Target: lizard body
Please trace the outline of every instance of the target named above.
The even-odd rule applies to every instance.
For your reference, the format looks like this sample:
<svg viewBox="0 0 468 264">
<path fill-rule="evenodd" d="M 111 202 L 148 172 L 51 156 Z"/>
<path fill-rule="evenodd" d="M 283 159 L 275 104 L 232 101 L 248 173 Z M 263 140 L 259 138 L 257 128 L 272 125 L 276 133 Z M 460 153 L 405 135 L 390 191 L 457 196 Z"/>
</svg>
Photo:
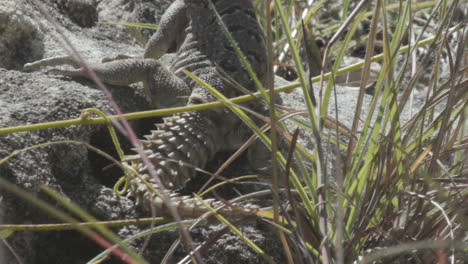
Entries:
<svg viewBox="0 0 468 264">
<path fill-rule="evenodd" d="M 255 85 L 225 34 L 207 0 L 176 0 L 166 11 L 156 32 L 147 44 L 143 58 L 120 59 L 100 64 L 90 65 L 100 79 L 105 83 L 116 85 L 127 85 L 138 82 L 143 82 L 145 94 L 155 107 L 169 107 L 213 101 L 217 99 L 203 87 L 186 75 L 183 70 L 189 71 L 228 97 L 242 95 L 241 91 L 223 78 L 222 73 L 228 75 L 240 85 L 251 91 L 255 91 Z M 146 153 L 156 169 L 156 173 L 169 189 L 181 188 L 195 173 L 194 167 L 203 168 L 216 153 L 223 149 L 232 149 L 238 147 L 232 142 L 239 142 L 239 137 L 245 137 L 245 132 L 239 131 L 243 124 L 235 115 L 225 108 L 218 108 L 194 112 L 178 114 L 164 119 L 164 123 L 157 125 L 158 129 L 151 132 L 142 143 Z M 250 0 L 212 0 L 214 5 L 222 20 L 253 69 L 259 80 L 263 82 L 266 72 L 266 54 L 263 33 L 256 17 L 254 8 Z M 26 70 L 35 69 L 46 66 L 55 66 L 65 64 L 73 65 L 76 69 L 53 69 L 48 73 L 73 77 L 87 77 L 85 73 L 74 60 L 68 57 L 55 57 L 24 65 Z M 138 178 L 133 178 L 130 185 L 131 194 L 135 196 L 138 203 L 162 209 L 162 201 Z M 142 177 L 151 184 L 156 185 L 156 181 L 149 176 L 146 166 L 140 162 L 137 154 L 127 158 L 135 162 Z M 175 43 L 178 47 L 175 57 L 169 66 L 163 64 L 159 59 Z M 192 207 L 189 211 L 198 212 L 201 205 L 192 201 Z M 178 197 L 178 208 L 184 202 L 192 199 L 185 197 Z M 168 161 L 177 160 L 193 166 L 182 166 L 178 163 Z"/>
</svg>

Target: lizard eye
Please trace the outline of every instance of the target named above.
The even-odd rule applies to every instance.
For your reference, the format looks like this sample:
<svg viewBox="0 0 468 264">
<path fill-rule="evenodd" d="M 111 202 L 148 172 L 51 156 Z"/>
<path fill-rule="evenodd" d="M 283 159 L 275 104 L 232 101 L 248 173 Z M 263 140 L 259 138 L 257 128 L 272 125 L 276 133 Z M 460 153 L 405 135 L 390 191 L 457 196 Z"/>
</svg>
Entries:
<svg viewBox="0 0 468 264">
<path fill-rule="evenodd" d="M 189 104 L 193 104 L 191 105 L 197 104 L 201 104 L 209 102 L 204 98 L 203 98 L 200 96 L 194 96 L 192 95 L 189 100 Z"/>
</svg>

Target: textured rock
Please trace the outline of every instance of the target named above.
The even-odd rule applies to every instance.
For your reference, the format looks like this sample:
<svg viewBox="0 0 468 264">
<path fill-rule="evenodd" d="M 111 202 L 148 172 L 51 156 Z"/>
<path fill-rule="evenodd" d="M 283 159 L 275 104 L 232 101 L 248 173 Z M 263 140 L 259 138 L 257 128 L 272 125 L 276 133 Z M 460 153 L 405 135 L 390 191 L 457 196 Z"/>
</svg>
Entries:
<svg viewBox="0 0 468 264">
<path fill-rule="evenodd" d="M 163 13 L 169 5 L 171 1 L 157 0 L 150 1 L 144 0 L 134 0 L 130 1 L 124 0 L 102 0 L 98 3 L 97 8 L 99 17 L 99 21 L 108 22 L 119 22 L 142 23 L 153 24 L 157 25 Z M 155 30 L 134 28 L 128 28 L 127 31 L 140 43 L 144 45 L 154 32 Z"/>
<path fill-rule="evenodd" d="M 33 21 L 29 15 L 29 10 L 24 7 L 24 3 L 22 1 L 12 0 L 4 0 L 0 6 L 0 67 L 10 69 L 21 69 L 23 64 L 29 60 L 41 58 L 44 52 L 44 46 L 42 42 L 42 36 L 38 30 L 37 24 Z"/>
<path fill-rule="evenodd" d="M 85 27 L 85 28 L 94 26 L 98 19 L 98 14 L 96 8 L 97 4 L 95 0 L 56 0 L 58 5 L 59 5 L 61 10 L 65 15 L 69 17 L 72 22 L 81 27 Z"/>
<path fill-rule="evenodd" d="M 115 197 L 110 189 L 101 183 L 104 179 L 95 176 L 101 168 L 94 167 L 90 151 L 82 144 L 57 144 L 23 152 L 12 158 L 0 166 L 0 176 L 40 199 L 44 199 L 57 206 L 57 202 L 53 201 L 40 189 L 40 185 L 46 185 L 56 190 L 102 220 L 113 220 L 130 217 L 134 211 L 132 202 L 123 198 L 119 201 L 110 202 Z M 74 118 L 78 117 L 84 108 L 95 107 L 105 110 L 109 110 L 108 104 L 99 90 L 89 88 L 85 85 L 48 77 L 40 74 L 24 74 L 19 72 L 0 69 L 1 84 L 0 105 L 0 125 L 6 127 Z M 6 239 L 25 263 L 36 263 L 48 254 L 56 256 L 53 263 L 79 263 L 73 261 L 79 257 L 80 253 L 66 254 L 70 237 L 54 232 L 43 233 L 37 232 L 18 232 Z M 97 141 L 108 133 L 102 126 L 74 126 L 65 128 L 16 133 L 0 136 L 0 157 L 3 158 L 17 150 L 43 143 L 64 140 L 73 140 L 79 142 Z M 3 223 L 12 223 L 19 224 L 56 222 L 51 216 L 1 188 L 0 194 L 3 198 L 0 204 L 4 213 Z M 57 246 L 42 248 L 44 244 Z M 123 94 L 130 96 L 128 88 Z M 85 243 L 85 239 L 81 237 L 81 243 Z M 24 247 L 24 242 L 31 246 Z"/>
</svg>

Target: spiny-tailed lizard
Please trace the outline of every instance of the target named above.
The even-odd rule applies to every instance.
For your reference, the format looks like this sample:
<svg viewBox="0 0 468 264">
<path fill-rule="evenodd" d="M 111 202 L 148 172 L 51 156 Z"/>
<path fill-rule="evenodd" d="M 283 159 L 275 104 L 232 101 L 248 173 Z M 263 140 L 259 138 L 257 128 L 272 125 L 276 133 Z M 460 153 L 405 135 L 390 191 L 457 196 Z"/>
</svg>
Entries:
<svg viewBox="0 0 468 264">
<path fill-rule="evenodd" d="M 145 47 L 144 58 L 121 59 L 90 66 L 104 83 L 124 86 L 138 82 L 143 82 L 146 95 L 155 107 L 169 107 L 203 103 L 217 100 L 212 94 L 185 74 L 183 70 L 189 71 L 216 89 L 228 98 L 241 95 L 241 90 L 235 87 L 221 75 L 226 74 L 236 82 L 251 91 L 256 89 L 255 84 L 227 38 L 207 0 L 176 0 L 165 12 L 157 30 Z M 195 173 L 194 167 L 203 168 L 214 155 L 221 150 L 237 148 L 239 143 L 246 138 L 247 129 L 236 115 L 224 107 L 200 111 L 178 114 L 164 119 L 164 123 L 157 125 L 158 129 L 141 141 L 149 158 L 156 168 L 156 173 L 168 189 L 182 188 Z M 212 0 L 216 10 L 260 81 L 264 83 L 266 72 L 266 56 L 264 36 L 256 16 L 251 0 Z M 69 57 L 56 57 L 46 59 L 25 65 L 24 70 L 32 70 L 47 66 L 54 66 L 66 64 L 73 65 L 75 69 L 53 69 L 48 73 L 73 77 L 88 77 L 75 61 Z M 136 203 L 162 210 L 164 205 L 151 189 L 138 178 L 133 178 L 130 185 L 130 193 L 138 199 Z M 207 211 L 196 199 L 188 197 L 181 197 L 171 193 L 172 200 L 177 206 L 181 215 L 195 216 Z M 159 59 L 173 44 L 179 44 L 175 58 L 170 66 L 163 64 Z M 138 166 L 138 170 L 142 177 L 152 185 L 156 185 L 156 181 L 148 175 L 147 167 L 139 160 L 138 154 L 131 158 Z M 168 162 L 168 159 L 181 161 L 193 166 L 183 166 L 176 162 Z M 254 107 L 259 102 L 254 102 L 247 106 Z M 220 203 L 210 200 L 213 206 Z"/>
</svg>

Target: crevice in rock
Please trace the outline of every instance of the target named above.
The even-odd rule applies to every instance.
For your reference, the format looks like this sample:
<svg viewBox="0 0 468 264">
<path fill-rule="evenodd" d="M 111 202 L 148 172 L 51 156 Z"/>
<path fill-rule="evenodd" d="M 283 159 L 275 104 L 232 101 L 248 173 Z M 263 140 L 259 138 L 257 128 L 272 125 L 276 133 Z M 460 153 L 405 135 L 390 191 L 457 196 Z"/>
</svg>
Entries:
<svg viewBox="0 0 468 264">
<path fill-rule="evenodd" d="M 113 164 L 112 161 L 93 151 L 88 151 L 88 158 L 93 174 L 100 183 L 110 188 L 112 188 L 119 178 L 123 175 L 123 171 L 118 166 Z M 103 127 L 91 135 L 90 140 L 91 145 L 112 156 L 114 159 L 119 160 L 118 154 L 113 143 L 107 127 Z M 154 124 L 157 122 L 161 122 L 161 118 L 145 118 L 147 119 L 137 120 L 130 123 L 138 138 L 142 138 L 146 134 L 150 133 L 149 131 L 155 128 Z M 132 146 L 129 140 L 116 129 L 118 135 L 118 139 L 125 154 L 130 155 L 136 153 L 132 150 Z"/>
</svg>

